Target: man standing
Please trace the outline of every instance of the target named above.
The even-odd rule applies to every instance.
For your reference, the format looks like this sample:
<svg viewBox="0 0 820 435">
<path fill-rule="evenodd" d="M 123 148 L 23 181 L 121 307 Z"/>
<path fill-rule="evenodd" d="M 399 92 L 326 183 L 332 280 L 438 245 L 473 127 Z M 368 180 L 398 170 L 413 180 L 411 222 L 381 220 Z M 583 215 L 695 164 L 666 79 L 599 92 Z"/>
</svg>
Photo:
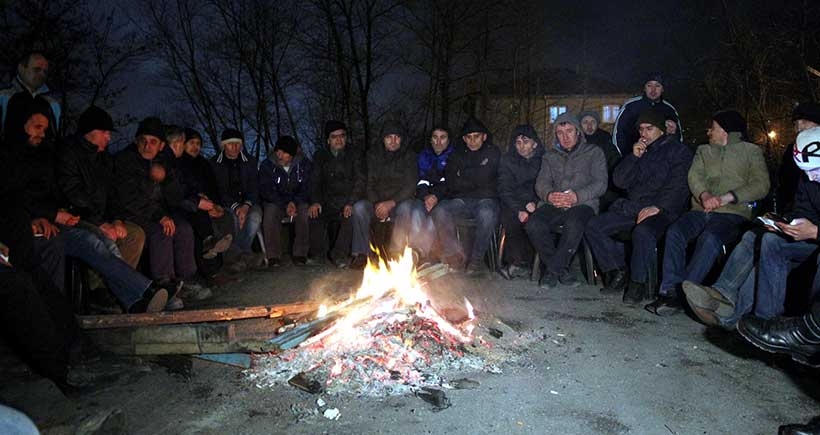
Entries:
<svg viewBox="0 0 820 435">
<path fill-rule="evenodd" d="M 663 262 L 663 276 L 657 300 L 646 306 L 646 310 L 661 316 L 674 314 L 682 309 L 681 286 L 684 280 L 700 284 L 711 269 L 723 246 L 734 242 L 741 234 L 741 227 L 751 216 L 751 203 L 765 197 L 769 188 L 769 176 L 762 150 L 759 146 L 745 141 L 746 133 L 746 121 L 737 111 L 721 111 L 712 116 L 712 126 L 708 131 L 709 143 L 698 148 L 688 175 L 689 188 L 692 194 L 692 209 L 671 225 L 666 234 Z M 690 262 L 686 262 L 686 251 L 688 243 L 694 239 L 698 239 Z"/>
<path fill-rule="evenodd" d="M 693 156 L 690 150 L 674 137 L 666 135 L 664 115 L 653 108 L 649 108 L 640 114 L 635 127 L 640 133 L 640 139 L 634 143 L 631 154 L 624 156 L 616 168 L 612 178 L 617 186 L 626 190 L 627 197 L 616 200 L 608 211 L 591 219 L 586 227 L 585 236 L 600 268 L 604 273 L 605 287 L 603 293 L 620 293 L 626 288 L 627 280 L 626 261 L 623 243 L 611 238 L 622 231 L 631 231 L 632 250 L 629 270 L 631 282 L 623 298 L 626 304 L 635 305 L 650 297 L 648 274 L 650 261 L 658 261 L 655 253 L 657 242 L 663 235 L 667 227 L 683 213 L 689 194 L 687 176 Z"/>
<path fill-rule="evenodd" d="M 59 103 L 53 98 L 48 95 L 49 89 L 45 82 L 48 75 L 49 63 L 43 53 L 35 51 L 26 54 L 20 61 L 17 68 L 18 74 L 9 86 L 0 91 L 0 138 L 4 138 L 10 127 L 18 128 L 25 122 L 24 117 L 28 108 L 33 108 L 45 115 L 49 122 L 49 127 L 47 131 L 47 137 L 50 141 L 56 137 L 61 117 L 61 109 Z"/>
<path fill-rule="evenodd" d="M 347 127 L 341 121 L 331 120 L 325 124 L 324 133 L 328 147 L 316 150 L 311 179 L 310 199 L 312 203 L 308 211 L 310 220 L 311 258 L 309 263 L 322 264 L 328 252 L 328 228 L 330 223 L 339 223 L 339 228 L 329 256 L 337 267 L 348 267 L 353 231 L 351 218 L 354 203 L 364 197 L 366 181 L 361 156 L 355 149 L 348 149 L 347 140 Z"/>
<path fill-rule="evenodd" d="M 462 137 L 464 145 L 457 146 L 450 156 L 445 169 L 445 182 L 442 197 L 437 197 L 438 205 L 432 210 L 432 216 L 438 236 L 442 246 L 442 258 L 451 268 L 460 269 L 466 264 L 468 276 L 480 273 L 482 260 L 490 244 L 491 239 L 498 223 L 499 205 L 497 197 L 497 182 L 500 151 L 495 145 L 487 142 L 488 131 L 481 121 L 471 117 L 465 123 L 462 129 Z M 476 229 L 472 247 L 468 255 L 457 239 L 457 225 L 467 219 L 475 220 Z"/>
<path fill-rule="evenodd" d="M 285 216 L 294 224 L 294 241 L 292 259 L 295 265 L 306 265 L 309 246 L 308 224 L 310 161 L 298 155 L 298 144 L 292 136 L 282 136 L 277 140 L 273 155 L 269 155 L 262 163 L 259 173 L 261 199 L 264 205 L 262 225 L 269 264 L 275 266 L 279 264 L 281 255 L 281 243 L 282 221 Z"/>
<path fill-rule="evenodd" d="M 673 115 L 675 119 L 679 119 L 675 107 L 663 98 L 664 86 L 664 77 L 658 73 L 652 73 L 645 82 L 642 95 L 626 101 L 621 108 L 613 129 L 613 142 L 624 157 L 631 153 L 633 144 L 639 140 L 639 135 L 635 128 L 636 121 L 641 113 L 649 108 L 653 108 L 660 113 L 663 119 L 668 115 Z M 676 133 L 674 136 L 678 142 L 683 143 L 682 128 L 678 120 Z M 662 130 L 666 131 L 665 118 Z"/>
<path fill-rule="evenodd" d="M 578 121 L 570 112 L 565 112 L 555 120 L 551 141 L 555 144 L 545 151 L 535 187 L 538 197 L 545 203 L 530 216 L 526 229 L 530 240 L 538 251 L 545 270 L 541 277 L 540 287 L 548 289 L 553 288 L 559 283 L 572 286 L 580 284 L 569 271 L 568 266 L 583 237 L 586 224 L 598 210 L 599 198 L 606 191 L 607 179 L 606 162 L 603 151 L 596 145 L 586 143 Z M 555 234 L 560 228 L 560 236 L 556 245 Z"/>
<path fill-rule="evenodd" d="M 262 210 L 259 204 L 259 184 L 257 162 L 254 158 L 244 152 L 242 133 L 235 129 L 226 129 L 221 136 L 221 151 L 210 160 L 217 184 L 219 204 L 226 209 L 226 213 L 230 216 L 233 224 L 230 232 L 233 236 L 233 243 L 228 253 L 229 257 L 226 261 L 233 263 L 231 267 L 236 273 L 248 267 L 259 267 L 264 259 L 252 253 L 252 244 L 262 222 Z"/>
</svg>

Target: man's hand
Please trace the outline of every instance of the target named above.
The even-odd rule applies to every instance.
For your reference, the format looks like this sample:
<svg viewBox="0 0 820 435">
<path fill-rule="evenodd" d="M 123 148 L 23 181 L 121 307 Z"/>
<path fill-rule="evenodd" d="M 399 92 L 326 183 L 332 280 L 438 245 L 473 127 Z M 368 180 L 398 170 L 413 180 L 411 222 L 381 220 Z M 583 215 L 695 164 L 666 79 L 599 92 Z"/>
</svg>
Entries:
<svg viewBox="0 0 820 435">
<path fill-rule="evenodd" d="M 424 197 L 424 205 L 427 212 L 429 212 L 437 205 L 438 201 L 438 199 L 436 195 L 432 194 L 429 194 Z"/>
<path fill-rule="evenodd" d="M 551 192 L 547 198 L 548 202 L 557 208 L 561 208 L 563 209 L 572 207 L 577 201 L 577 196 L 570 190 L 564 192 Z"/>
<path fill-rule="evenodd" d="M 201 210 L 209 212 L 214 209 L 214 203 L 210 200 L 205 197 L 201 197 L 198 204 L 198 209 Z"/>
<path fill-rule="evenodd" d="M 308 216 L 313 219 L 318 218 L 318 217 L 321 213 L 322 208 L 320 204 L 318 203 L 314 203 L 309 207 L 308 212 Z"/>
<path fill-rule="evenodd" d="M 634 144 L 633 145 L 633 153 L 636 157 L 641 158 L 642 156 L 646 151 L 647 145 L 644 141 L 645 140 L 641 139 Z"/>
<path fill-rule="evenodd" d="M 705 212 L 710 212 L 720 207 L 721 205 L 721 201 L 720 197 L 714 196 L 710 191 L 705 191 L 700 194 L 699 198 L 703 207 Z"/>
<path fill-rule="evenodd" d="M 789 224 L 778 222 L 776 224 L 784 233 L 792 237 L 796 241 L 808 240 L 813 239 L 817 239 L 818 233 L 818 227 L 806 218 L 798 218 L 791 221 L 795 224 Z"/>
<path fill-rule="evenodd" d="M 350 218 L 352 215 L 353 208 L 352 204 L 347 204 L 349 205 L 345 205 L 343 209 L 342 214 L 344 218 Z"/>
<path fill-rule="evenodd" d="M 165 180 L 166 174 L 165 167 L 159 164 L 152 164 L 150 171 L 150 177 L 154 182 L 159 183 Z"/>
<path fill-rule="evenodd" d="M 70 226 L 74 226 L 80 221 L 80 217 L 71 214 L 63 210 L 59 210 L 56 215 L 55 222 L 62 225 Z"/>
<path fill-rule="evenodd" d="M 248 213 L 250 208 L 247 204 L 243 204 L 235 209 L 235 213 L 239 221 L 239 228 L 243 230 Z"/>
<path fill-rule="evenodd" d="M 217 204 L 214 204 L 214 206 L 209 212 L 208 210 L 208 215 L 213 218 L 220 218 L 225 215 L 224 214 L 224 208 Z"/>
<path fill-rule="evenodd" d="M 114 225 L 110 223 L 104 223 L 100 225 L 99 224 L 99 228 L 104 235 L 109 239 L 113 241 L 117 241 L 118 237 L 117 231 Z"/>
<path fill-rule="evenodd" d="M 525 223 L 528 221 L 529 217 L 529 213 L 526 211 L 519 211 L 518 214 L 518 218 L 519 222 L 524 223 Z"/>
<path fill-rule="evenodd" d="M 642 209 L 639 213 L 635 224 L 639 224 L 643 221 L 648 218 L 656 215 L 660 213 L 660 209 L 655 206 L 650 206 Z"/>
<path fill-rule="evenodd" d="M 2 254 L 2 257 L 0 257 L 0 265 L 2 265 L 8 267 L 12 267 L 11 263 L 7 260 L 9 256 L 9 248 L 1 242 L 0 243 L 0 254 Z"/>
<path fill-rule="evenodd" d="M 535 212 L 537 207 L 535 202 L 530 202 L 526 204 L 525 209 L 526 211 L 530 213 L 534 213 Z"/>
<path fill-rule="evenodd" d="M 386 200 L 388 201 L 383 201 L 376 204 L 375 209 L 375 214 L 377 218 L 383 221 L 389 218 L 390 213 L 395 206 L 396 206 L 396 202 L 392 200 Z"/>
<path fill-rule="evenodd" d="M 163 228 L 163 233 L 167 236 L 172 237 L 175 233 L 176 228 L 173 219 L 167 216 L 160 219 L 160 223 Z"/>
<path fill-rule="evenodd" d="M 37 235 L 41 235 L 47 239 L 49 239 L 53 236 L 55 236 L 60 232 L 58 227 L 52 224 L 51 222 L 44 218 L 37 218 L 31 221 L 31 226 L 32 232 L 35 236 Z"/>
<path fill-rule="evenodd" d="M 128 230 L 125 224 L 122 220 L 115 220 L 113 223 L 116 233 L 118 239 L 122 239 L 128 236 Z"/>
<path fill-rule="evenodd" d="M 289 217 L 295 217 L 297 214 L 297 207 L 295 203 L 290 201 L 287 205 L 286 212 Z"/>
</svg>

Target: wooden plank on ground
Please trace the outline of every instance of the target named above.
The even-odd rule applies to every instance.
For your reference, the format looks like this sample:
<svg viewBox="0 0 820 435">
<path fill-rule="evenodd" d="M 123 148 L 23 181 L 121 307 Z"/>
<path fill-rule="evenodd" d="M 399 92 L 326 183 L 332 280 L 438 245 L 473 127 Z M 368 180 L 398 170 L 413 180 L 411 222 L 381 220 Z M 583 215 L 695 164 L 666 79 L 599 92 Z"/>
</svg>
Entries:
<svg viewBox="0 0 820 435">
<path fill-rule="evenodd" d="M 98 329 L 143 326 L 226 321 L 243 319 L 260 318 L 275 318 L 287 316 L 293 314 L 307 313 L 319 309 L 319 303 L 309 302 L 266 306 L 217 308 L 213 309 L 187 310 L 168 312 L 132 314 L 79 316 L 79 320 L 81 329 Z"/>
</svg>

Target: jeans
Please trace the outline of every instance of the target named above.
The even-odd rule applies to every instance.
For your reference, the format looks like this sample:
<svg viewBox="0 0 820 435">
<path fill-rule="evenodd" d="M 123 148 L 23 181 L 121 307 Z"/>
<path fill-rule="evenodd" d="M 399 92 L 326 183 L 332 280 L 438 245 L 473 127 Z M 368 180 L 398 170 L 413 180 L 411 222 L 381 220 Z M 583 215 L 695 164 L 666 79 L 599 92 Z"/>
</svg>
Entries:
<svg viewBox="0 0 820 435">
<path fill-rule="evenodd" d="M 103 239 L 98 235 L 89 231 L 79 228 L 61 226 L 61 232 L 59 237 L 63 238 L 65 243 L 65 254 L 82 260 L 94 270 L 101 274 L 112 293 L 125 307 L 129 307 L 140 299 L 145 291 L 151 285 L 151 281 L 136 271 L 120 258 L 111 253 Z"/>
<path fill-rule="evenodd" d="M 539 254 L 541 262 L 546 266 L 548 272 L 559 274 L 568 268 L 569 264 L 583 237 L 587 222 L 594 216 L 594 210 L 586 205 L 580 205 L 565 209 L 559 209 L 549 204 L 545 204 L 537 209 L 529 218 L 525 228 L 531 242 Z M 556 246 L 555 239 L 555 234 L 559 232 L 560 227 L 560 237 Z"/>
<path fill-rule="evenodd" d="M 727 213 L 708 213 L 701 211 L 689 211 L 669 227 L 666 234 L 663 261 L 663 277 L 659 292 L 662 296 L 674 296 L 684 280 L 700 284 L 711 269 L 719 255 L 724 245 L 734 242 L 739 236 L 741 224 L 747 220 L 743 216 Z M 688 243 L 697 238 L 694 252 L 689 263 L 686 265 L 686 250 Z"/>
<path fill-rule="evenodd" d="M 437 234 L 442 246 L 442 257 L 446 259 L 458 255 L 472 263 L 476 264 L 480 262 L 488 249 L 493 234 L 498 224 L 499 208 L 498 200 L 491 198 L 457 198 L 440 202 L 432 211 L 432 216 Z M 474 240 L 469 256 L 465 256 L 465 249 L 458 243 L 456 225 L 472 219 L 476 227 Z"/>
<path fill-rule="evenodd" d="M 417 207 L 414 207 L 414 199 L 408 199 L 397 204 L 391 211 L 389 216 L 393 223 L 389 249 L 393 252 L 398 252 L 409 244 L 410 236 L 421 231 L 422 217 Z M 375 217 L 374 204 L 365 200 L 361 200 L 354 203 L 352 216 L 353 234 L 351 253 L 354 255 L 365 254 L 369 252 L 370 238 L 370 228 L 371 220 Z"/>
<path fill-rule="evenodd" d="M 173 218 L 177 230 L 172 236 L 168 236 L 163 233 L 162 225 L 157 222 L 153 222 L 143 227 L 147 237 L 151 276 L 155 281 L 181 280 L 191 278 L 196 272 L 196 266 L 194 258 L 194 239 L 192 227 L 185 219 L 178 217 Z"/>
<path fill-rule="evenodd" d="M 242 253 L 251 253 L 253 241 L 260 228 L 262 220 L 262 208 L 258 205 L 253 205 L 248 211 L 244 225 L 240 229 L 239 220 L 234 210 L 226 209 L 225 213 L 229 216 L 233 226 L 230 232 L 234 237 L 230 250 L 234 253 L 238 251 Z M 222 231 L 226 233 L 229 231 Z"/>
<path fill-rule="evenodd" d="M 267 256 L 271 259 L 279 259 L 281 256 L 281 246 L 282 220 L 286 215 L 286 209 L 274 203 L 265 203 L 264 208 L 262 227 L 265 241 Z M 297 215 L 292 218 L 294 226 L 294 232 L 293 257 L 306 257 L 308 253 L 309 245 L 308 212 L 309 204 L 300 202 L 297 206 Z"/>
<path fill-rule="evenodd" d="M 18 435 L 38 435 L 40 432 L 31 420 L 23 413 L 7 406 L 0 404 L 0 433 Z"/>
<path fill-rule="evenodd" d="M 636 216 L 628 216 L 615 212 L 607 212 L 589 219 L 585 232 L 585 238 L 598 264 L 603 272 L 626 268 L 626 256 L 623 242 L 615 241 L 611 236 L 623 231 L 631 231 L 632 251 L 630 261 L 630 276 L 632 281 L 647 283 L 649 266 L 651 261 L 657 261 L 656 249 L 658 240 L 663 236 L 665 230 L 672 222 L 671 218 L 663 213 L 648 218 L 636 225 Z"/>
<path fill-rule="evenodd" d="M 768 319 L 783 314 L 787 276 L 792 266 L 806 260 L 818 249 L 818 245 L 802 241 L 792 241 L 776 233 L 766 232 L 760 235 L 752 231 L 746 231 L 741 242 L 732 252 L 719 278 L 713 287 L 735 304 L 734 314 L 728 318 L 721 319 L 721 325 L 732 327 L 743 315 L 753 311 L 756 316 Z M 757 269 L 754 266 L 754 246 L 760 238 L 760 256 Z"/>
</svg>

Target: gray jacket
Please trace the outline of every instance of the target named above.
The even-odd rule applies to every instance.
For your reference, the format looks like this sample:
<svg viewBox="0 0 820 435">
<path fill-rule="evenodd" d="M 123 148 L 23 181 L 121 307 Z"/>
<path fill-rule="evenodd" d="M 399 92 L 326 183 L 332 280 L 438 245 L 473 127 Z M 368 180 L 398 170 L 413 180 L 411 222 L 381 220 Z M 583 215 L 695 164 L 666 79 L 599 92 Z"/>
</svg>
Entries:
<svg viewBox="0 0 820 435">
<path fill-rule="evenodd" d="M 608 181 L 608 175 L 605 156 L 599 147 L 593 144 L 580 143 L 571 152 L 567 152 L 557 145 L 547 148 L 543 154 L 541 168 L 536 180 L 535 187 L 538 197 L 545 202 L 550 192 L 563 192 L 567 190 L 573 190 L 579 199 L 577 205 L 589 205 L 597 214 L 599 206 L 599 198 L 606 192 Z"/>
</svg>

